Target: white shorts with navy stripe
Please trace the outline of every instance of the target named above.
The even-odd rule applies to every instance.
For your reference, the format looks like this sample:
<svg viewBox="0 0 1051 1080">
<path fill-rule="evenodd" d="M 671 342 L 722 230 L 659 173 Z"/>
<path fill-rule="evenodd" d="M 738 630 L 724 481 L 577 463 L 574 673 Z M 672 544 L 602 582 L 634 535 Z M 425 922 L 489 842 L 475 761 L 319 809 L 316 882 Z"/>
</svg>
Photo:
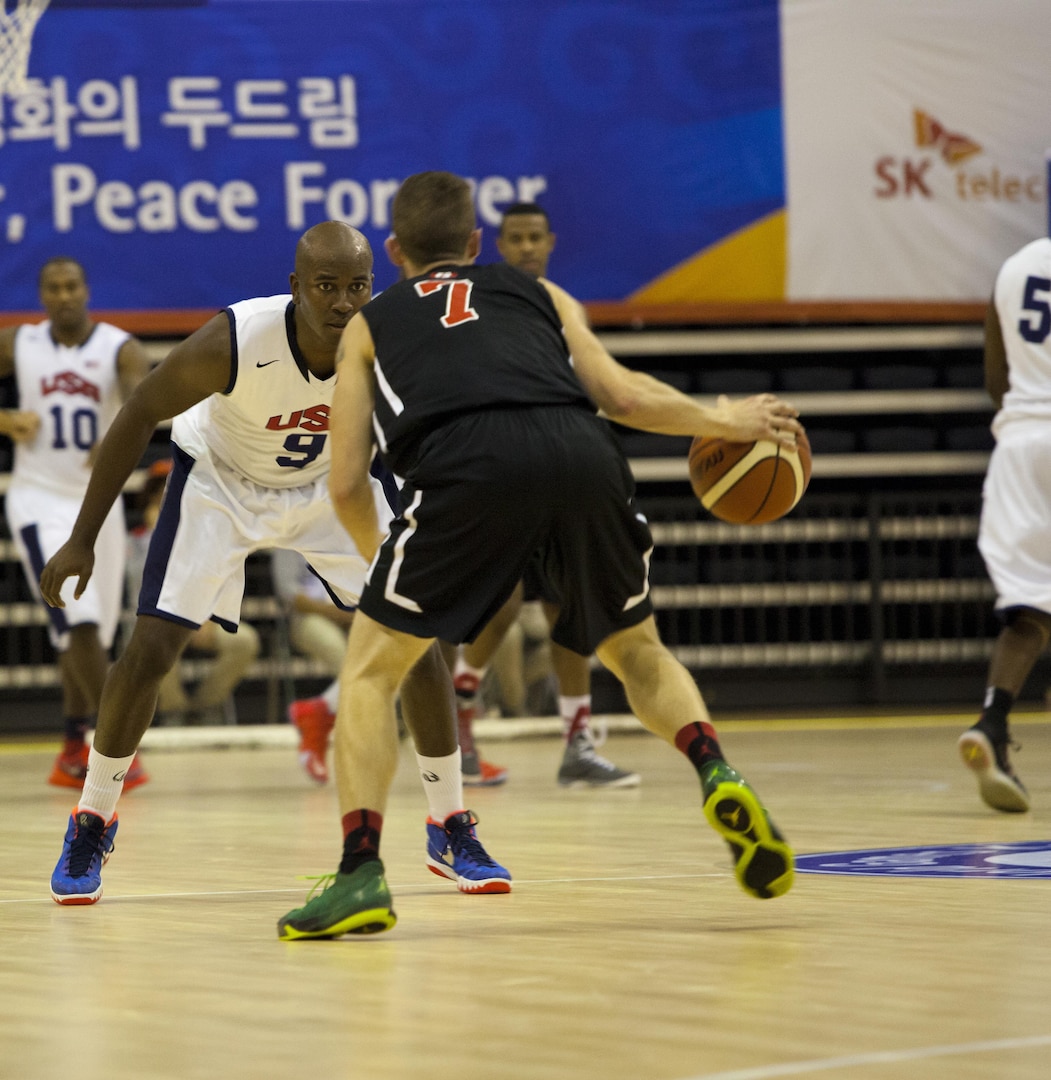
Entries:
<svg viewBox="0 0 1051 1080">
<path fill-rule="evenodd" d="M 999 429 L 983 488 L 983 506 L 979 531 L 978 545 L 997 593 L 996 610 L 1003 613 L 1017 607 L 1029 607 L 1051 613 L 1051 440 L 1046 419 L 1013 421 Z"/>
<path fill-rule="evenodd" d="M 67 580 L 62 591 L 65 608 L 47 608 L 49 620 L 49 638 L 56 651 L 63 652 L 68 648 L 70 628 L 85 624 L 96 624 L 102 646 L 107 649 L 112 645 L 122 610 L 126 549 L 126 536 L 123 504 L 118 500 L 105 520 L 94 548 L 94 570 L 82 596 L 74 600 L 75 578 Z M 5 505 L 8 524 L 31 591 L 42 602 L 38 582 L 43 566 L 69 538 L 81 505 L 81 499 L 13 483 L 6 496 Z"/>
<path fill-rule="evenodd" d="M 174 464 L 145 565 L 136 614 L 158 616 L 195 628 L 211 618 L 231 631 L 238 625 L 245 584 L 245 559 L 252 553 L 274 547 L 298 551 L 324 584 L 336 605 L 349 609 L 356 607 L 368 567 L 335 514 L 328 494 L 327 477 L 305 486 L 280 489 L 258 485 L 207 459 L 196 460 L 173 444 Z M 378 480 L 372 483 L 381 528 L 385 529 L 392 515 Z"/>
</svg>

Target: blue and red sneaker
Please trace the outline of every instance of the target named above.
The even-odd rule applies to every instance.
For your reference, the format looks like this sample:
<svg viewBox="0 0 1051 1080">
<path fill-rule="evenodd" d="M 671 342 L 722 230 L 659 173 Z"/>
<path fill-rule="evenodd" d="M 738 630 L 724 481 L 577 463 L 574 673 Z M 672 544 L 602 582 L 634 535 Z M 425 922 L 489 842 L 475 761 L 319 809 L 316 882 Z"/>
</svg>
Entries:
<svg viewBox="0 0 1051 1080">
<path fill-rule="evenodd" d="M 51 877 L 51 894 L 55 902 L 64 905 L 84 905 L 96 903 L 102 896 L 101 868 L 113 851 L 118 822 L 116 814 L 106 823 L 100 815 L 74 808 L 64 839 L 63 851 Z"/>
<path fill-rule="evenodd" d="M 449 816 L 443 824 L 427 818 L 427 866 L 433 873 L 457 882 L 458 889 L 467 894 L 506 893 L 511 892 L 511 876 L 508 870 L 493 860 L 487 853 L 477 837 L 474 827 L 478 820 L 471 811 L 463 811 Z"/>
</svg>

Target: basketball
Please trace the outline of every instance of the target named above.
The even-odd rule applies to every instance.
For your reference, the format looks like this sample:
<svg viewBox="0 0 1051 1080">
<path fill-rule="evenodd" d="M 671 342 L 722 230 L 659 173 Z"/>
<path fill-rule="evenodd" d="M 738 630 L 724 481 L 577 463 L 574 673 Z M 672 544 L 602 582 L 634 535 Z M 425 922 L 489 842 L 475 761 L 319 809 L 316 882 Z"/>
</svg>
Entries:
<svg viewBox="0 0 1051 1080">
<path fill-rule="evenodd" d="M 772 441 L 730 442 L 721 438 L 694 438 L 689 454 L 689 473 L 693 490 L 704 507 L 721 520 L 735 524 L 762 524 L 780 519 L 797 505 L 808 485 L 811 473 L 811 453 L 806 434 L 799 434 L 794 452 Z"/>
</svg>

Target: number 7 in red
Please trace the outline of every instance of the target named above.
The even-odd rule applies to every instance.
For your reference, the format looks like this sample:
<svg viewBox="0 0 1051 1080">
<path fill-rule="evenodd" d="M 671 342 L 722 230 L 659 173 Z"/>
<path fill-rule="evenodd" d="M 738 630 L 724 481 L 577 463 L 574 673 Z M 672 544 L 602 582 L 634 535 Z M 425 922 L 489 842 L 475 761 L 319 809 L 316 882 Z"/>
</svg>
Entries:
<svg viewBox="0 0 1051 1080">
<path fill-rule="evenodd" d="M 445 328 L 452 328 L 465 322 L 477 320 L 480 316 L 469 304 L 474 281 L 464 279 L 448 280 L 436 280 L 432 279 L 416 283 L 415 288 L 418 295 L 422 297 L 427 296 L 441 289 L 447 289 L 445 312 L 440 321 Z"/>
</svg>

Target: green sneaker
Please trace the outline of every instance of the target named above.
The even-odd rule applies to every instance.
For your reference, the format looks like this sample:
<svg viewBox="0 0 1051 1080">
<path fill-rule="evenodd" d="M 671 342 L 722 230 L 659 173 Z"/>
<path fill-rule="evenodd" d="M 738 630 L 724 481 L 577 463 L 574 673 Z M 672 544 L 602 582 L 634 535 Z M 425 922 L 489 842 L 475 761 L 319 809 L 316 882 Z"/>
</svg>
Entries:
<svg viewBox="0 0 1051 1080">
<path fill-rule="evenodd" d="M 735 875 L 742 888 L 751 895 L 761 899 L 782 895 L 790 889 L 794 876 L 794 857 L 792 851 L 745 780 L 724 760 L 716 760 L 706 765 L 700 773 L 705 815 L 711 825 L 728 842 L 735 864 Z"/>
<path fill-rule="evenodd" d="M 318 878 L 303 907 L 292 910 L 278 922 L 278 935 L 281 940 L 332 938 L 348 933 L 361 934 L 378 933 L 392 928 L 396 922 L 396 916 L 391 906 L 391 895 L 383 875 L 383 863 L 377 859 L 362 864 L 351 874 L 338 873 Z"/>
</svg>

